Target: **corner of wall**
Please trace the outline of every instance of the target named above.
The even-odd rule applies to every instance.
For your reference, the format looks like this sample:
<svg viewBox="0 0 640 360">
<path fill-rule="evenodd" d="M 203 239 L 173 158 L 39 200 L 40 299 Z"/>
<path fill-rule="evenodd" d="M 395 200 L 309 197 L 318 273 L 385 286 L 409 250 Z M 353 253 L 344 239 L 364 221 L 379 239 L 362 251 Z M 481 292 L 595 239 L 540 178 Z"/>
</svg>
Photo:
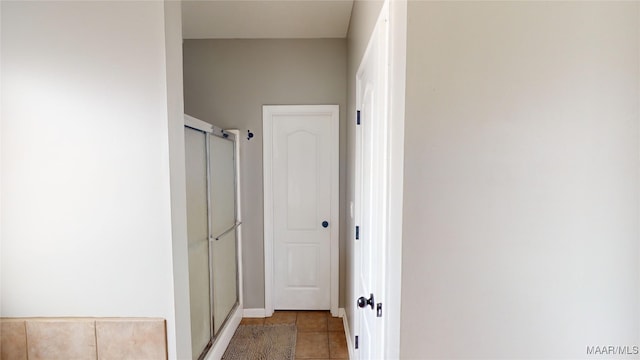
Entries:
<svg viewBox="0 0 640 360">
<path fill-rule="evenodd" d="M 188 263 L 186 205 L 186 191 L 184 139 L 184 119 L 182 47 L 182 36 L 181 3 L 177 1 L 170 1 L 164 0 L 165 29 L 165 43 L 167 94 L 169 161 L 171 204 L 171 227 L 172 247 L 174 320 L 168 322 L 167 330 L 169 358 L 181 359 L 192 358 Z"/>
<path fill-rule="evenodd" d="M 389 163 L 389 239 L 394 239 L 387 244 L 387 274 L 386 282 L 387 320 L 385 338 L 385 359 L 400 359 L 401 339 L 400 331 L 401 327 L 402 261 L 404 172 L 404 137 L 407 39 L 407 0 L 390 0 L 390 97 L 389 102 L 390 106 Z"/>
</svg>

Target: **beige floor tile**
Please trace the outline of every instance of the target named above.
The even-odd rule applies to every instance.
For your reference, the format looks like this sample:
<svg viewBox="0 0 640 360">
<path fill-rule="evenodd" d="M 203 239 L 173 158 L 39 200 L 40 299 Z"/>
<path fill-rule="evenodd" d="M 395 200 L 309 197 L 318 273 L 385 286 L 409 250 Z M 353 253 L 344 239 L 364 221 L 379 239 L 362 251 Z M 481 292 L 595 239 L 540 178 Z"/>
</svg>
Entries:
<svg viewBox="0 0 640 360">
<path fill-rule="evenodd" d="M 298 332 L 297 337 L 295 354 L 296 358 L 303 359 L 307 359 L 328 358 L 329 356 L 328 336 L 326 332 Z"/>
<path fill-rule="evenodd" d="M 264 325 L 265 318 L 243 318 L 240 323 L 240 325 Z"/>
<path fill-rule="evenodd" d="M 293 311 L 275 311 L 272 317 L 265 318 L 265 325 L 288 324 L 295 324 L 297 317 L 297 312 Z"/>
<path fill-rule="evenodd" d="M 328 329 L 328 316 L 326 312 L 304 311 L 306 312 L 298 312 L 297 316 L 297 320 L 296 324 L 299 332 L 326 332 Z"/>
<path fill-rule="evenodd" d="M 0 360 L 27 360 L 26 326 L 24 319 L 0 319 Z"/>
<path fill-rule="evenodd" d="M 329 341 L 329 345 L 330 355 L 331 359 L 347 359 L 349 355 L 345 335 L 343 332 L 328 332 Z"/>
<path fill-rule="evenodd" d="M 26 328 L 28 343 L 28 359 L 32 360 L 47 359 L 72 359 L 79 360 L 90 359 L 94 360 L 97 358 L 96 353 L 95 320 L 73 319 L 62 319 L 58 320 L 26 320 Z"/>
<path fill-rule="evenodd" d="M 108 319 L 102 320 L 100 319 L 96 321 L 96 334 L 98 353 L 98 358 L 101 360 L 136 359 L 140 360 L 144 359 L 149 360 L 163 360 L 167 358 L 167 350 L 165 321 L 162 319 L 142 319 L 138 320 L 124 319 Z"/>
<path fill-rule="evenodd" d="M 326 318 L 331 317 L 331 313 L 328 311 L 297 311 L 298 315 L 302 315 L 304 317 L 324 317 Z"/>
<path fill-rule="evenodd" d="M 344 331 L 343 323 L 343 319 L 339 318 L 329 317 L 328 320 L 328 331 Z"/>
</svg>

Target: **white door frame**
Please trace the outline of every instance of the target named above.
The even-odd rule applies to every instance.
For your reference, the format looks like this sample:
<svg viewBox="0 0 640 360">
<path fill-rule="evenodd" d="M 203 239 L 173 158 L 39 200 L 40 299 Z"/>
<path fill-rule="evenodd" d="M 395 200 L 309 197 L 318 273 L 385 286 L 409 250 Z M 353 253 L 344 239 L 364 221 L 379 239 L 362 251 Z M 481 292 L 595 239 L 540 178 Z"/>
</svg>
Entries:
<svg viewBox="0 0 640 360">
<path fill-rule="evenodd" d="M 338 310 L 339 274 L 339 230 L 340 226 L 339 211 L 339 105 L 264 105 L 263 110 L 263 182 L 264 204 L 264 239 L 265 305 L 265 316 L 269 317 L 274 313 L 273 272 L 273 182 L 273 126 L 272 115 L 277 114 L 292 114 L 301 113 L 306 115 L 315 113 L 332 116 L 331 127 L 331 152 L 330 156 L 331 170 L 331 190 L 330 243 L 330 310 L 333 317 L 339 316 Z"/>
<path fill-rule="evenodd" d="M 403 215 L 404 151 L 405 96 L 406 74 L 406 43 L 407 21 L 407 1 L 396 1 L 384 0 L 388 7 L 389 20 L 389 109 L 388 160 L 388 214 L 387 223 L 388 239 L 394 239 L 387 243 L 385 249 L 386 257 L 385 296 L 383 300 L 386 306 L 385 312 L 384 335 L 384 359 L 400 359 L 400 335 L 402 264 Z"/>
<path fill-rule="evenodd" d="M 376 298 L 383 302 L 383 314 L 380 324 L 381 328 L 379 334 L 382 338 L 376 350 L 378 358 L 391 359 L 399 359 L 400 341 L 400 321 L 402 266 L 402 226 L 404 155 L 404 135 L 406 60 L 406 27 L 407 1 L 397 1 L 385 0 L 376 23 L 376 28 L 372 31 L 365 55 L 371 45 L 379 23 L 388 22 L 386 30 L 387 43 L 386 64 L 387 88 L 384 97 L 387 107 L 385 113 L 387 117 L 385 140 L 387 145 L 384 153 L 387 161 L 383 169 L 385 173 L 385 189 L 381 189 L 385 194 L 385 212 L 383 218 L 385 226 L 382 248 L 383 258 L 379 268 L 383 269 L 380 275 L 381 294 Z M 353 274 L 352 293 L 358 296 L 356 274 Z M 354 344 L 350 343 L 349 350 L 351 358 L 357 358 L 357 350 L 354 350 Z M 356 327 L 358 307 L 352 304 L 354 318 L 352 324 Z M 363 64 L 360 64 L 357 73 L 358 75 Z M 349 342 L 354 340 L 349 338 Z"/>
</svg>

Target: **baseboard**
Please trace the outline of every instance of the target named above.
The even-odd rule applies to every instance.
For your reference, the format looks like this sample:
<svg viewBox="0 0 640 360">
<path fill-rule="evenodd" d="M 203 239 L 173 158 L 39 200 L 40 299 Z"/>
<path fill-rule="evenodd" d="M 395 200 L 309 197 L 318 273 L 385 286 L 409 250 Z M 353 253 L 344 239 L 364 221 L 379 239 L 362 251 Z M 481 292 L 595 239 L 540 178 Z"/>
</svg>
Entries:
<svg viewBox="0 0 640 360">
<path fill-rule="evenodd" d="M 344 308 L 339 308 L 338 311 L 338 317 L 343 318 L 345 317 L 346 313 Z"/>
<path fill-rule="evenodd" d="M 252 308 L 250 309 L 244 309 L 243 316 L 243 317 L 250 318 L 262 318 L 266 317 L 266 310 L 263 308 Z"/>
<path fill-rule="evenodd" d="M 345 332 L 347 343 L 349 359 L 351 359 L 355 358 L 354 349 L 355 349 L 353 341 L 353 338 L 350 331 L 347 316 L 346 318 L 346 313 L 344 308 L 340 308 L 339 310 L 340 316 L 343 320 L 343 324 Z"/>
<path fill-rule="evenodd" d="M 243 317 L 248 318 L 263 318 L 267 317 L 266 313 L 266 309 L 262 308 L 252 308 L 248 309 L 244 309 L 243 312 Z M 345 309 L 343 308 L 339 308 L 338 311 L 337 317 L 342 318 L 346 317 L 345 316 Z"/>
</svg>

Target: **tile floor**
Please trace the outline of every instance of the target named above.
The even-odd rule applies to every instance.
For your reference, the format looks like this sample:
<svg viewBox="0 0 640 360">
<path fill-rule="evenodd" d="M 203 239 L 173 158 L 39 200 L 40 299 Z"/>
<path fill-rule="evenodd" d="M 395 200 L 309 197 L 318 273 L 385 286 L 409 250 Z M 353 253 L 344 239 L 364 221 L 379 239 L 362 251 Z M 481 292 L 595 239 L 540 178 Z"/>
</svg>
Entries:
<svg viewBox="0 0 640 360">
<path fill-rule="evenodd" d="M 297 338 L 295 355 L 296 359 L 348 359 L 348 353 L 347 344 L 344 331 L 342 318 L 335 318 L 327 311 L 275 311 L 272 317 L 266 318 L 242 318 L 241 325 L 296 324 L 297 330 Z"/>
</svg>

